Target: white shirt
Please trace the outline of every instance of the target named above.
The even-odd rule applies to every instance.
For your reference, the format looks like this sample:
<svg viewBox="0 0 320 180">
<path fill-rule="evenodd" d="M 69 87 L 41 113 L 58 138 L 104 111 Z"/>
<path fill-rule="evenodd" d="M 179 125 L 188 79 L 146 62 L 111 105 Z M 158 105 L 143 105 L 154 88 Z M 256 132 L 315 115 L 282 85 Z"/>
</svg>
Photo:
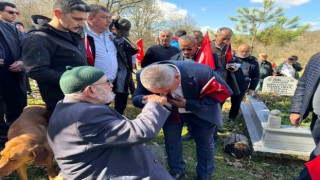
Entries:
<svg viewBox="0 0 320 180">
<path fill-rule="evenodd" d="M 175 91 L 171 92 L 173 98 L 175 98 L 176 95 L 178 95 L 184 98 L 184 97 L 181 85 L 181 74 L 178 68 L 174 65 L 170 65 L 172 64 L 168 65 L 173 67 L 178 71 L 180 79 L 180 83 L 178 87 Z M 186 111 L 186 109 L 184 108 L 178 108 L 179 113 L 191 113 L 191 111 Z M 170 106 L 171 108 L 171 103 Z"/>
<path fill-rule="evenodd" d="M 87 33 L 94 38 L 95 50 L 95 62 L 94 66 L 104 72 L 107 78 L 112 82 L 113 82 L 116 77 L 118 68 L 117 55 L 117 51 L 116 47 L 113 42 L 113 34 L 108 30 L 103 33 L 99 34 L 95 33 L 89 26 L 86 22 L 85 32 Z"/>
</svg>

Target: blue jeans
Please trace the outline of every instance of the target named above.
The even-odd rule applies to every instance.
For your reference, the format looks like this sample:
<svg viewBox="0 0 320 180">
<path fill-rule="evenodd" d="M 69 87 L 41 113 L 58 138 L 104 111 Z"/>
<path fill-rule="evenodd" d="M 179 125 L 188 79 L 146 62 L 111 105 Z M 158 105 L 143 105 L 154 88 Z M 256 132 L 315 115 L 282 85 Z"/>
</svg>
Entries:
<svg viewBox="0 0 320 180">
<path fill-rule="evenodd" d="M 171 115 L 167 120 L 163 127 L 164 134 L 165 140 L 165 145 L 168 158 L 168 163 L 171 173 L 171 174 L 180 173 L 184 173 L 185 169 L 185 163 L 183 159 L 183 146 L 181 136 L 183 126 L 187 121 L 187 126 L 191 127 L 189 132 L 191 133 L 194 139 L 196 144 L 197 164 L 196 171 L 199 179 L 210 179 L 213 173 L 214 169 L 214 149 L 215 141 L 213 136 L 217 126 L 199 118 L 191 113 L 180 114 L 181 123 L 174 123 L 171 119 Z"/>
</svg>

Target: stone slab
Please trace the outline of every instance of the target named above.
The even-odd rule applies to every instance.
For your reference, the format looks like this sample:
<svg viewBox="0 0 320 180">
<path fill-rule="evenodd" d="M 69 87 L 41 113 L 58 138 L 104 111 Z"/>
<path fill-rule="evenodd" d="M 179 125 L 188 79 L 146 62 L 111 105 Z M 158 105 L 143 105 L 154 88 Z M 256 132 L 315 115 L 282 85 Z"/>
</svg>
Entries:
<svg viewBox="0 0 320 180">
<path fill-rule="evenodd" d="M 247 96 L 250 102 L 244 102 L 241 104 L 241 108 L 248 130 L 253 147 L 255 152 L 264 152 L 280 154 L 289 155 L 308 156 L 315 146 L 309 128 L 305 127 L 301 127 L 297 128 L 290 126 L 282 125 L 280 129 L 270 128 L 267 125 L 268 115 L 270 112 L 263 102 L 256 99 L 251 96 Z"/>
<path fill-rule="evenodd" d="M 293 96 L 295 91 L 297 87 L 298 80 L 295 79 L 291 77 L 279 76 L 270 76 L 266 78 L 265 78 L 263 82 L 262 92 L 275 93 L 275 94 L 284 95 Z"/>
</svg>

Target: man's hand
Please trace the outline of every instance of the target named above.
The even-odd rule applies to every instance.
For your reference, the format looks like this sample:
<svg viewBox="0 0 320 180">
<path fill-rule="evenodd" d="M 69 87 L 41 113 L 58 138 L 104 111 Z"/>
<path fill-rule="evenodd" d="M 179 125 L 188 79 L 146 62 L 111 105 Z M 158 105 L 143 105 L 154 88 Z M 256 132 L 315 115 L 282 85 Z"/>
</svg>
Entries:
<svg viewBox="0 0 320 180">
<path fill-rule="evenodd" d="M 151 95 L 145 96 L 144 95 L 143 100 L 148 101 L 152 101 L 156 102 L 161 105 L 165 105 L 167 102 L 167 98 L 165 96 L 161 96 L 153 94 Z"/>
<path fill-rule="evenodd" d="M 111 17 L 112 20 L 117 21 L 121 18 L 120 17 L 119 15 L 115 15 Z"/>
<path fill-rule="evenodd" d="M 298 127 L 299 126 L 301 122 L 301 118 L 300 114 L 295 113 L 291 113 L 290 116 L 290 120 L 292 125 L 296 127 Z"/>
<path fill-rule="evenodd" d="M 139 46 L 137 44 L 133 43 L 131 43 L 131 47 L 136 50 L 139 50 Z"/>
<path fill-rule="evenodd" d="M 176 96 L 173 98 L 168 98 L 168 102 L 171 104 L 176 106 L 180 108 L 184 108 L 186 105 L 186 99 L 178 95 L 174 95 Z"/>
<path fill-rule="evenodd" d="M 14 63 L 9 66 L 9 70 L 13 72 L 19 72 L 23 70 L 24 70 L 24 66 L 23 61 L 15 61 Z"/>
</svg>

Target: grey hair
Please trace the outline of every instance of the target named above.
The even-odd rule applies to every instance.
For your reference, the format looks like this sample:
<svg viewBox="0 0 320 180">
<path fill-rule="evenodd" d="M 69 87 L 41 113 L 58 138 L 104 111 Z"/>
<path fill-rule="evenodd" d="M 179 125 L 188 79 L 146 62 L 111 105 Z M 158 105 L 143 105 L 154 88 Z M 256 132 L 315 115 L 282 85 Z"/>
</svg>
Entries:
<svg viewBox="0 0 320 180">
<path fill-rule="evenodd" d="M 89 5 L 89 6 L 91 10 L 91 12 L 89 12 L 89 14 L 91 17 L 95 17 L 99 11 L 100 10 L 104 12 L 110 13 L 110 11 L 104 6 L 96 4 L 93 4 Z"/>
<path fill-rule="evenodd" d="M 81 91 L 77 91 L 79 92 L 75 92 L 70 94 L 65 94 L 65 98 L 72 99 L 78 101 L 80 101 L 84 99 L 84 96 Z"/>
<path fill-rule="evenodd" d="M 173 32 L 171 30 L 167 29 L 163 30 L 160 31 L 158 36 L 160 37 L 160 34 L 164 32 L 169 32 L 171 37 L 173 37 Z"/>
<path fill-rule="evenodd" d="M 217 30 L 216 35 L 220 34 L 222 31 L 228 31 L 232 34 L 230 35 L 233 35 L 233 32 L 231 28 L 225 27 L 221 27 L 223 28 L 220 28 Z"/>
<path fill-rule="evenodd" d="M 194 43 L 197 43 L 197 41 L 193 36 L 185 35 L 183 36 L 181 36 L 178 40 L 178 41 L 182 40 L 180 41 L 190 41 Z"/>
<path fill-rule="evenodd" d="M 140 79 L 142 84 L 145 88 L 149 90 L 150 88 L 155 89 L 170 88 L 174 81 L 175 72 L 173 68 L 168 65 L 162 65 L 150 65 L 143 69 L 140 75 Z"/>
</svg>

